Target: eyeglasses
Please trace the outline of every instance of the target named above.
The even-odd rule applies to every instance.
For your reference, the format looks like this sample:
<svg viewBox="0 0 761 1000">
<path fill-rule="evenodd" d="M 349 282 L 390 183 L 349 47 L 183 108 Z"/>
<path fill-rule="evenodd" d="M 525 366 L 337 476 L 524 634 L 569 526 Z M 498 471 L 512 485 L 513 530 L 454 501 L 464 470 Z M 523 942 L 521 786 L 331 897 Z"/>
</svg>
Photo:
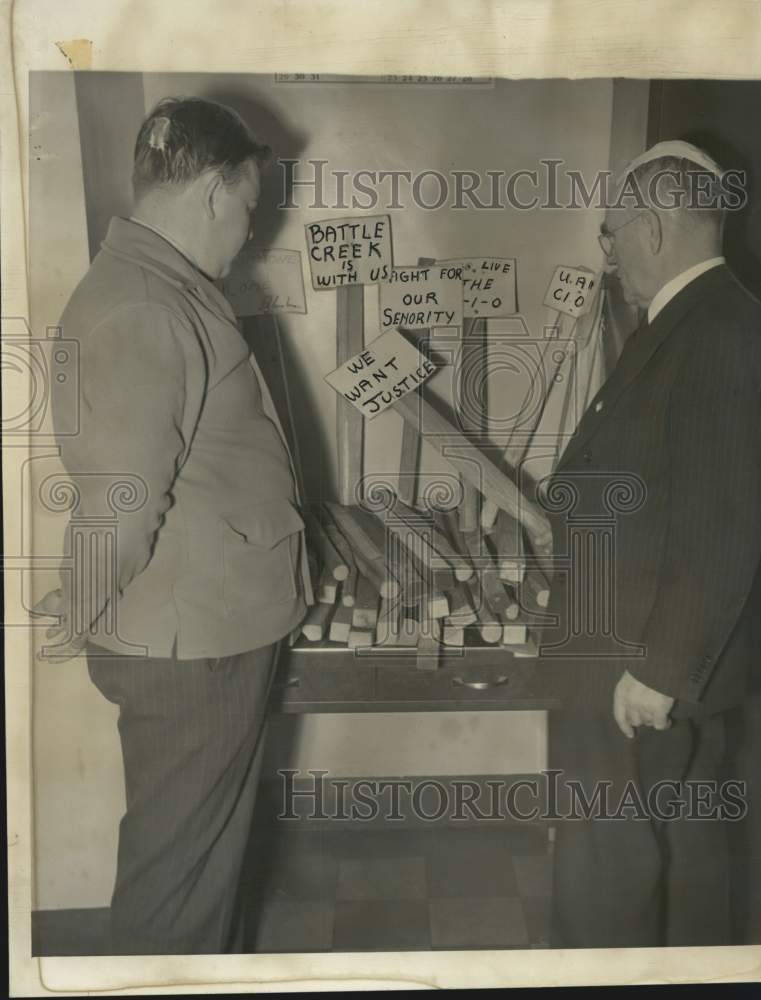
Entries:
<svg viewBox="0 0 761 1000">
<path fill-rule="evenodd" d="M 644 211 L 640 211 L 631 218 L 613 230 L 609 230 L 598 235 L 598 242 L 606 257 L 610 258 L 613 254 L 615 246 L 614 239 L 614 234 L 637 219 L 644 214 Z"/>
</svg>

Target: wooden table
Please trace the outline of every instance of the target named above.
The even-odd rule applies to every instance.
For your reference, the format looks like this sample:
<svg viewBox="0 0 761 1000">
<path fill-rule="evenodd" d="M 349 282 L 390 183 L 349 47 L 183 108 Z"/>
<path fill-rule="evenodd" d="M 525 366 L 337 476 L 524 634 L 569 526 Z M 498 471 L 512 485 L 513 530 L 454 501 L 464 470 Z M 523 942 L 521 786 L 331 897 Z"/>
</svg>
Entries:
<svg viewBox="0 0 761 1000">
<path fill-rule="evenodd" d="M 511 711 L 549 710 L 557 706 L 555 702 L 537 697 L 533 689 L 535 658 L 514 656 L 506 647 L 487 645 L 442 650 L 436 670 L 419 669 L 416 648 L 409 649 L 368 647 L 359 651 L 328 642 L 321 644 L 307 642 L 302 636 L 295 646 L 283 648 L 271 691 L 270 712 L 283 714 Z M 456 780 L 446 775 L 416 775 L 423 781 L 435 780 L 449 788 L 449 781 L 464 779 L 483 785 L 483 801 L 490 801 L 485 781 L 494 775 L 466 775 L 458 773 Z M 546 829 L 548 844 L 554 837 L 554 826 L 540 817 L 535 822 Z M 429 823 L 409 815 L 406 820 L 424 829 Z M 541 772 L 512 776 L 541 781 Z M 325 803 L 332 803 L 330 786 L 322 792 Z M 324 822 L 329 829 L 333 819 L 311 822 Z"/>
<path fill-rule="evenodd" d="M 436 670 L 418 668 L 415 649 L 397 647 L 352 649 L 328 642 L 321 644 L 308 643 L 302 636 L 293 647 L 283 648 L 271 692 L 270 711 L 288 714 L 390 712 L 547 710 L 556 707 L 556 702 L 538 696 L 534 690 L 534 658 L 514 656 L 508 648 L 497 645 L 467 646 L 460 649 L 444 648 Z"/>
</svg>

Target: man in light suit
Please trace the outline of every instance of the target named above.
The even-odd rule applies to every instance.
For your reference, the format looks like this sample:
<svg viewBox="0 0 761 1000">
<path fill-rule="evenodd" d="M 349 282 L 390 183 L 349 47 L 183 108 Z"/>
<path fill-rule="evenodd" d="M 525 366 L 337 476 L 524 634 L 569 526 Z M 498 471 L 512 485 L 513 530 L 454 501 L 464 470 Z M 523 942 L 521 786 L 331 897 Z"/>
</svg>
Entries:
<svg viewBox="0 0 761 1000">
<path fill-rule="evenodd" d="M 721 170 L 700 150 L 684 142 L 660 143 L 629 166 L 624 178 L 643 200 L 624 199 L 608 211 L 599 241 L 629 303 L 646 311 L 644 321 L 628 340 L 616 367 L 589 407 L 562 455 L 547 489 L 557 563 L 549 610 L 558 624 L 543 634 L 539 673 L 549 692 L 561 699 L 564 709 L 550 715 L 550 758 L 568 795 L 568 779 L 579 782 L 589 803 L 607 781 L 610 819 L 589 817 L 559 820 L 556 843 L 552 947 L 623 947 L 730 943 L 727 833 L 715 794 L 701 809 L 685 782 L 717 780 L 722 765 L 726 711 L 741 703 L 755 657 L 752 627 L 760 609 L 758 581 L 761 539 L 761 306 L 737 281 L 722 257 Z M 578 543 L 582 526 L 611 520 L 616 517 L 612 548 Z M 694 177 L 701 172 L 715 198 L 695 197 Z M 617 809 L 626 793 L 630 806 Z"/>
<path fill-rule="evenodd" d="M 197 99 L 166 99 L 144 120 L 135 145 L 133 217 L 112 219 L 102 247 L 67 305 L 61 323 L 66 337 L 78 339 L 81 363 L 80 434 L 61 441 L 62 460 L 80 496 L 67 532 L 69 555 L 78 520 L 102 509 L 104 483 L 129 481 L 136 500 L 119 515 L 113 566 L 102 561 L 97 592 L 86 559 L 74 560 L 74 571 L 62 573 L 62 588 L 42 601 L 41 610 L 60 612 L 60 623 L 48 632 L 61 659 L 86 647 L 90 677 L 107 699 L 118 705 L 126 788 L 126 811 L 120 826 L 117 873 L 111 908 L 114 953 L 217 953 L 241 948 L 242 921 L 236 909 L 236 893 L 253 812 L 264 731 L 265 709 L 279 641 L 299 624 L 312 597 L 292 462 L 270 394 L 238 328 L 231 307 L 215 285 L 250 236 L 260 188 L 259 172 L 269 153 L 232 109 Z"/>
</svg>

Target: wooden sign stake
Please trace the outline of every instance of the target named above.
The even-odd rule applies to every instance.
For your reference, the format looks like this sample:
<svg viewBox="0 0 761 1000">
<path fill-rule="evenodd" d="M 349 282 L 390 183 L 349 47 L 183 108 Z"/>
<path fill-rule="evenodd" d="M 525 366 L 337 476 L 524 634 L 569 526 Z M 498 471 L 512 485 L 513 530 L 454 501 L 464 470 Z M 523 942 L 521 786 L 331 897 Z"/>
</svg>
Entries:
<svg viewBox="0 0 761 1000">
<path fill-rule="evenodd" d="M 346 507 L 362 499 L 357 494 L 362 477 L 364 420 L 362 414 L 345 399 L 338 395 L 336 403 L 339 495 L 339 502 Z M 359 285 L 337 287 L 337 317 L 336 321 L 337 337 L 336 361 L 338 367 L 364 349 L 364 286 Z"/>
</svg>

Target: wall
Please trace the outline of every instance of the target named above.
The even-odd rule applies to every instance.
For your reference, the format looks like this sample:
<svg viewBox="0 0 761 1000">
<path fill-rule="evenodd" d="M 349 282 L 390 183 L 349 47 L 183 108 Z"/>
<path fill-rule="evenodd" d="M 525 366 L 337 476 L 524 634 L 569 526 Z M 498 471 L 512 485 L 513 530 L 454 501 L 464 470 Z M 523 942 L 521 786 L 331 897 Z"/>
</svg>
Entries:
<svg viewBox="0 0 761 1000">
<path fill-rule="evenodd" d="M 34 869 L 36 907 L 101 906 L 109 897 L 114 870 L 119 818 L 125 806 L 115 707 L 106 702 L 90 682 L 83 658 L 63 664 L 36 661 L 33 665 L 33 748 L 35 860 Z M 71 73 L 34 73 L 30 75 L 30 190 L 29 201 L 31 324 L 36 337 L 44 337 L 46 328 L 56 325 L 68 297 L 90 263 L 74 77 Z M 34 571 L 31 589 L 35 601 L 58 583 L 58 573 L 52 568 L 61 551 L 62 518 L 34 504 L 34 554 L 50 568 Z M 63 471 L 53 448 L 41 448 L 33 462 L 30 487 L 33 492 L 45 476 Z M 40 431 L 52 432 L 48 413 Z"/>
<path fill-rule="evenodd" d="M 475 170 L 533 168 L 541 157 L 562 158 L 586 174 L 608 165 L 613 85 L 611 81 L 500 81 L 494 88 L 476 91 L 324 84 L 308 87 L 275 83 L 266 78 L 196 75 L 186 76 L 149 75 L 139 79 L 145 105 L 138 111 L 133 83 L 126 101 L 109 100 L 109 133 L 134 137 L 142 111 L 167 94 L 199 95 L 232 103 L 260 128 L 280 155 L 329 160 L 330 169 Z M 113 878 L 117 822 L 123 808 L 122 774 L 113 708 L 95 692 L 80 661 L 66 666 L 38 665 L 35 695 L 35 783 L 38 908 L 106 905 Z M 337 775 L 515 773 L 541 769 L 544 762 L 544 715 L 520 712 L 358 716 L 274 717 L 270 724 L 265 774 L 283 765 L 324 768 Z M 419 255 L 445 257 L 481 254 L 518 257 L 520 303 L 530 334 L 540 336 L 545 314 L 540 301 L 555 263 L 598 265 L 598 212 L 435 211 L 409 207 L 391 212 L 396 263 L 415 263 Z M 38 297 L 37 319 L 52 323 L 86 263 L 87 236 L 71 78 L 60 74 L 60 82 L 41 83 L 33 95 L 46 114 L 37 136 L 50 158 L 33 167 L 32 202 L 40 204 L 32 219 L 32 261 Z M 297 428 L 309 428 L 310 448 L 301 450 L 308 498 L 332 494 L 335 471 L 335 397 L 321 377 L 335 365 L 335 295 L 325 292 L 310 294 L 308 315 L 286 317 L 281 323 Z M 304 222 L 349 213 L 277 211 L 272 207 L 280 182 L 275 171 L 265 183 L 258 239 L 283 247 L 304 249 Z M 391 412 L 368 424 L 366 471 L 392 474 L 397 467 L 401 425 Z M 375 334 L 376 289 L 366 289 L 367 339 Z M 496 383 L 491 394 L 495 411 L 510 404 Z M 58 236 L 49 240 L 44 223 L 53 206 Z M 424 467 L 433 473 L 440 466 L 426 450 Z M 40 537 L 53 538 L 52 526 L 43 524 Z M 40 592 L 49 584 L 41 575 Z"/>
</svg>

